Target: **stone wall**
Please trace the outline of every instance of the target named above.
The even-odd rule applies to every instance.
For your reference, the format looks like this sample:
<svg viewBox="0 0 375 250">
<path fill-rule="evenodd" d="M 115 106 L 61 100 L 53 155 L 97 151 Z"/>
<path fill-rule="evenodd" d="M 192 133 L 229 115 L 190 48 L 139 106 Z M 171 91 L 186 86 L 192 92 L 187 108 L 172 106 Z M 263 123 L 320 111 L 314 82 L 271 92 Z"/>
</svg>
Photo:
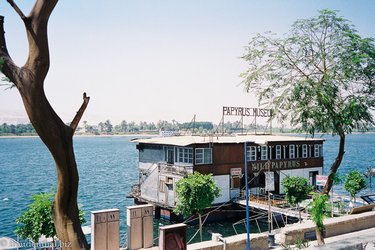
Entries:
<svg viewBox="0 0 375 250">
<path fill-rule="evenodd" d="M 226 247 L 224 249 L 224 244 L 222 240 L 219 241 L 213 237 L 213 241 L 207 241 L 188 245 L 187 248 L 189 250 L 225 250 L 223 249 L 230 250 L 241 250 L 246 249 L 247 239 L 247 234 L 240 234 L 233 236 L 223 238 L 226 243 Z M 250 234 L 250 244 L 252 250 L 261 250 L 268 249 L 268 234 Z"/>
<path fill-rule="evenodd" d="M 343 234 L 357 231 L 370 228 L 375 227 L 375 210 L 370 212 L 362 213 L 363 214 L 350 215 L 334 218 L 328 218 L 324 220 L 325 230 L 325 237 L 329 237 Z M 290 225 L 282 229 L 277 238 L 278 243 L 283 244 L 294 244 L 298 240 L 303 240 L 310 236 L 314 235 L 315 229 L 315 224 L 311 221 L 307 221 L 301 224 L 297 224 Z"/>
</svg>

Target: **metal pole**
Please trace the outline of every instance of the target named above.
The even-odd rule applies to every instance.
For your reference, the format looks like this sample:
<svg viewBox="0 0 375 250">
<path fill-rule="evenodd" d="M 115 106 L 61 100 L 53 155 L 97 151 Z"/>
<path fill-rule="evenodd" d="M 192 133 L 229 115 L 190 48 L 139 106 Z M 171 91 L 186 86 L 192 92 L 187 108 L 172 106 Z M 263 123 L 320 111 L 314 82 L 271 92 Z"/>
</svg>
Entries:
<svg viewBox="0 0 375 250">
<path fill-rule="evenodd" d="M 247 142 L 245 142 L 244 145 L 244 152 L 245 170 L 245 181 L 246 199 L 246 223 L 247 241 L 247 250 L 250 250 L 250 231 L 249 212 L 249 201 L 248 182 L 248 169 L 247 150 Z"/>
<path fill-rule="evenodd" d="M 242 136 L 244 133 L 244 125 L 243 116 L 242 114 L 241 118 L 242 132 Z"/>
<path fill-rule="evenodd" d="M 372 196 L 372 175 L 370 175 L 370 193 Z"/>
<path fill-rule="evenodd" d="M 271 226 L 272 217 L 271 214 L 271 204 L 270 195 L 270 191 L 268 191 L 268 233 L 271 234 L 271 229 L 272 231 Z"/>
<path fill-rule="evenodd" d="M 273 221 L 271 207 L 271 194 L 270 190 L 271 191 L 269 187 L 268 188 L 268 231 L 270 235 L 273 228 Z M 268 174 L 270 174 L 270 168 L 271 162 L 269 161 L 267 161 L 268 169 Z M 269 182 L 268 185 L 270 184 Z M 265 181 L 267 182 L 267 180 Z M 267 185 L 267 183 L 265 184 Z"/>
</svg>

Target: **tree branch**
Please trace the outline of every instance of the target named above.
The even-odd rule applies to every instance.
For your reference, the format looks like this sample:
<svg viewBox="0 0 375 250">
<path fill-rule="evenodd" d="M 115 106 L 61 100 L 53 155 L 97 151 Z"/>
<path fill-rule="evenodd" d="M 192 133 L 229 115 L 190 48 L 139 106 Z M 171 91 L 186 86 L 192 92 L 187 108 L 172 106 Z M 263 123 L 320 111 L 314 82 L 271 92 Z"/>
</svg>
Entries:
<svg viewBox="0 0 375 250">
<path fill-rule="evenodd" d="M 25 24 L 29 46 L 29 55 L 26 63 L 24 67 L 29 69 L 34 74 L 38 76 L 36 84 L 43 84 L 46 76 L 48 72 L 50 64 L 49 52 L 47 28 L 49 18 L 58 1 L 59 0 L 37 0 L 25 22 Z"/>
<path fill-rule="evenodd" d="M 18 87 L 18 83 L 17 79 L 20 74 L 20 69 L 14 63 L 8 52 L 6 43 L 4 25 L 4 16 L 0 16 L 0 70 L 5 76 L 9 78 L 11 82 L 13 82 Z"/>
<path fill-rule="evenodd" d="M 3 56 L 8 56 L 9 58 L 9 54 L 7 48 L 5 36 L 4 23 L 4 16 L 0 16 L 0 54 L 3 58 Z"/>
<path fill-rule="evenodd" d="M 83 102 L 80 108 L 76 114 L 76 115 L 70 125 L 73 131 L 73 135 L 79 123 L 88 104 L 90 99 L 91 98 L 87 96 L 86 93 L 83 93 Z"/>
<path fill-rule="evenodd" d="M 14 9 L 24 22 L 25 22 L 27 18 L 23 13 L 21 10 L 13 0 L 7 0 L 7 1 L 11 6 Z"/>
</svg>

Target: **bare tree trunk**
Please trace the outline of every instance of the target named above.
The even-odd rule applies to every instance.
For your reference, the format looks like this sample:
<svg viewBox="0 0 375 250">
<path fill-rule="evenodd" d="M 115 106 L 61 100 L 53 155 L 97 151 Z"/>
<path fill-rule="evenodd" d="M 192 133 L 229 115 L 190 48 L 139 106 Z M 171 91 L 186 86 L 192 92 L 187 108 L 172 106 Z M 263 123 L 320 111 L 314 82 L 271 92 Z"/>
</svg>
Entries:
<svg viewBox="0 0 375 250">
<path fill-rule="evenodd" d="M 339 150 L 336 158 L 330 169 L 330 171 L 327 182 L 322 192 L 323 194 L 327 194 L 328 195 L 330 190 L 331 190 L 333 184 L 333 180 L 334 176 L 338 169 L 342 161 L 345 151 L 345 135 L 343 132 L 339 134 L 340 138 L 339 146 Z"/>
<path fill-rule="evenodd" d="M 318 246 L 322 246 L 325 245 L 324 236 L 323 231 L 322 231 L 317 228 L 316 231 L 316 235 Z"/>
<path fill-rule="evenodd" d="M 202 226 L 202 217 L 200 213 L 198 213 L 199 220 L 199 224 L 200 236 L 200 240 L 202 243 L 203 239 Z"/>
<path fill-rule="evenodd" d="M 77 200 L 79 177 L 73 149 L 73 138 L 74 130 L 70 127 L 66 125 L 62 121 L 53 110 L 46 99 L 43 91 L 34 91 L 32 95 L 25 95 L 22 90 L 21 94 L 28 116 L 36 131 L 51 153 L 55 162 L 57 173 L 57 191 L 53 208 L 54 216 L 54 221 L 57 235 L 64 249 L 88 249 L 86 239 L 82 231 L 79 219 L 78 207 Z M 31 91 L 27 89 L 27 94 Z"/>
<path fill-rule="evenodd" d="M 297 207 L 299 214 L 299 223 L 302 223 L 301 212 L 301 210 L 298 202 Z"/>
<path fill-rule="evenodd" d="M 70 125 L 66 125 L 55 112 L 46 98 L 44 90 L 44 81 L 50 66 L 47 30 L 47 26 L 49 17 L 57 3 L 57 0 L 37 0 L 29 15 L 25 16 L 13 0 L 7 0 L 23 21 L 25 26 L 29 47 L 29 55 L 24 67 L 19 67 L 15 65 L 7 50 L 4 28 L 4 17 L 0 16 L 0 53 L 1 71 L 17 88 L 22 98 L 27 113 L 30 120 L 36 131 L 53 156 L 56 166 L 58 182 L 53 211 L 54 215 L 54 221 L 57 234 L 63 249 L 88 249 L 88 245 L 80 224 L 77 201 L 78 186 L 79 178 L 73 148 L 73 135 L 89 101 L 89 97 L 84 94 L 83 99 L 83 103 Z"/>
</svg>

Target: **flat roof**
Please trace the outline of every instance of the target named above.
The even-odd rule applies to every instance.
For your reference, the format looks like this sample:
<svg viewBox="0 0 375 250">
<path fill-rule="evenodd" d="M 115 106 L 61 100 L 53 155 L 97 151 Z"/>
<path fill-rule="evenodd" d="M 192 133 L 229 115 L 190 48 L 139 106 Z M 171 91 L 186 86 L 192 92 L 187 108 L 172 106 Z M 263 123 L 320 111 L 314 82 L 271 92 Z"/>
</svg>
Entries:
<svg viewBox="0 0 375 250">
<path fill-rule="evenodd" d="M 318 141 L 325 141 L 321 138 L 309 138 L 300 136 L 278 135 L 254 135 L 246 135 L 216 136 L 205 136 L 199 135 L 195 136 L 191 135 L 187 135 L 164 137 L 159 137 L 145 138 L 135 139 L 132 141 L 137 143 L 152 144 L 165 145 L 186 146 L 196 144 L 202 144 L 213 143 L 226 144 L 235 143 L 239 144 L 247 142 L 258 144 L 266 144 L 269 142 L 289 142 L 293 141 L 297 142 Z"/>
</svg>

